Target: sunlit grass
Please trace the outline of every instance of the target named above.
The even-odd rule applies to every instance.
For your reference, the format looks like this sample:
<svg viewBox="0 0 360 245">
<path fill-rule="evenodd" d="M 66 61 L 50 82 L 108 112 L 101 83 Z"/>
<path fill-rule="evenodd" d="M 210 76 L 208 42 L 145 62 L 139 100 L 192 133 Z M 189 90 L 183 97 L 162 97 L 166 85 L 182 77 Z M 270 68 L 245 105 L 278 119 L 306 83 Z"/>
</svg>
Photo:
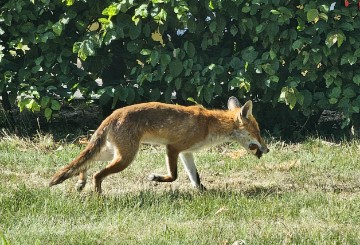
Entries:
<svg viewBox="0 0 360 245">
<path fill-rule="evenodd" d="M 36 139 L 23 139 L 10 136 L 3 137 L 0 142 L 0 240 L 4 244 L 205 244 L 315 244 L 360 244 L 360 161 L 360 142 L 329 143 L 318 139 L 310 139 L 303 143 L 289 144 L 277 141 L 270 144 L 271 152 L 259 160 L 247 154 L 236 145 L 232 144 L 200 152 L 196 156 L 197 166 L 203 183 L 209 191 L 201 192 L 193 190 L 180 163 L 178 180 L 172 183 L 155 184 L 147 180 L 147 175 L 153 172 L 165 174 L 164 147 L 143 147 L 133 164 L 121 173 L 106 178 L 103 183 L 104 196 L 93 195 L 91 182 L 81 194 L 74 191 L 75 178 L 49 189 L 47 185 L 53 173 L 74 158 L 83 146 L 62 142 L 55 142 L 52 137 L 39 135 Z M 89 175 L 106 165 L 99 162 L 89 171 Z"/>
</svg>

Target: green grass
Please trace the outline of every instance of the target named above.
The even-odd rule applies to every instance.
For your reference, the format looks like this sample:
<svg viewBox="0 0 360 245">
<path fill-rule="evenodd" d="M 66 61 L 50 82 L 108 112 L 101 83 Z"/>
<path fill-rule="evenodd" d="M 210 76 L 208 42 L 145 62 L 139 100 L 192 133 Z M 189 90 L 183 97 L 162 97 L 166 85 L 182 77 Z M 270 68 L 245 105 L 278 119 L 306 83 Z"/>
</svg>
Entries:
<svg viewBox="0 0 360 245">
<path fill-rule="evenodd" d="M 79 153 L 81 146 L 63 143 L 55 143 L 50 136 L 40 136 L 32 140 L 6 136 L 0 139 L 0 243 L 7 244 L 235 244 L 328 244 L 360 244 L 360 142 L 345 142 L 335 144 L 316 139 L 310 139 L 300 144 L 286 144 L 282 142 L 272 142 L 270 146 L 271 152 L 259 160 L 247 154 L 236 145 L 228 145 L 200 152 L 196 156 L 197 166 L 203 183 L 209 190 L 201 193 L 192 189 L 181 165 L 179 165 L 179 177 L 176 182 L 155 184 L 146 179 L 151 172 L 165 173 L 164 148 L 158 147 L 144 147 L 133 164 L 123 172 L 106 178 L 103 183 L 103 196 L 93 195 L 91 183 L 80 193 L 75 192 L 73 187 L 77 178 L 70 179 L 61 184 L 50 189 L 47 185 L 53 173 L 68 162 Z M 99 163 L 90 170 L 89 175 L 103 167 L 105 163 Z"/>
</svg>

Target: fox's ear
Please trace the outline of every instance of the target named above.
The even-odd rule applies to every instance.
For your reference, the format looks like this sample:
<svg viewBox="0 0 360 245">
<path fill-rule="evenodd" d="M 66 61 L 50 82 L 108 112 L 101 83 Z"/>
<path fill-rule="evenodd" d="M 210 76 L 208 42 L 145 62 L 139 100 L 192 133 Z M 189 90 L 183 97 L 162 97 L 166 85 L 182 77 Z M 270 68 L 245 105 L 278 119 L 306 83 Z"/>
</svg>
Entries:
<svg viewBox="0 0 360 245">
<path fill-rule="evenodd" d="M 247 101 L 241 109 L 240 114 L 241 117 L 244 118 L 249 119 L 249 118 L 252 114 L 252 107 L 253 105 L 251 100 Z"/>
<path fill-rule="evenodd" d="M 236 98 L 232 96 L 232 98 L 231 96 L 228 100 L 228 104 L 227 102 L 228 108 L 229 110 L 233 110 L 237 108 L 240 108 L 241 107 L 240 103 L 237 98 Z"/>
</svg>

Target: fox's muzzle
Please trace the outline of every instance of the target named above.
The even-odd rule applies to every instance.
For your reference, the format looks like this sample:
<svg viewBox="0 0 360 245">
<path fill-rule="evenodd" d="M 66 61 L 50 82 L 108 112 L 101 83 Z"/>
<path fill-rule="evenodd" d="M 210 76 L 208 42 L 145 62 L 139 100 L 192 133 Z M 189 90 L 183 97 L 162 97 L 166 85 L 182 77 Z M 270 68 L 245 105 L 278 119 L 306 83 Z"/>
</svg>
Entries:
<svg viewBox="0 0 360 245">
<path fill-rule="evenodd" d="M 258 158 L 259 159 L 262 157 L 263 153 L 258 149 L 257 149 L 255 154 Z"/>
<path fill-rule="evenodd" d="M 256 149 L 255 156 L 256 156 L 260 159 L 261 158 L 263 154 L 265 154 L 269 152 L 269 150 L 266 146 L 262 146 L 260 149 L 259 146 L 256 144 L 251 144 L 250 143 L 249 148 L 251 151 L 255 151 Z"/>
</svg>

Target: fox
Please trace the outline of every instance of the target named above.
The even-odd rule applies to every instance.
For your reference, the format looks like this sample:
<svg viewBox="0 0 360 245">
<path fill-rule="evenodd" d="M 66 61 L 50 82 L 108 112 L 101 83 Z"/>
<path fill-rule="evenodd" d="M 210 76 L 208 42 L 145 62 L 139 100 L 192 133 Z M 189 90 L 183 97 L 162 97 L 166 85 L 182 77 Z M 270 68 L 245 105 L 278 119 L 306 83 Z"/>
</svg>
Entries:
<svg viewBox="0 0 360 245">
<path fill-rule="evenodd" d="M 142 143 L 166 145 L 166 160 L 167 174 L 163 175 L 153 173 L 149 175 L 149 180 L 157 182 L 172 182 L 176 180 L 178 175 L 177 166 L 179 157 L 181 161 L 193 187 L 200 190 L 206 189 L 202 184 L 195 164 L 193 155 L 196 151 L 226 142 L 237 142 L 249 152 L 259 158 L 264 154 L 268 153 L 269 149 L 260 134 L 258 123 L 252 113 L 253 103 L 249 99 L 242 107 L 237 97 L 230 97 L 227 104 L 228 110 L 210 110 L 198 105 L 186 106 L 156 102 L 151 102 L 136 104 L 117 109 L 111 115 L 104 119 L 92 136 L 87 146 L 74 160 L 54 174 L 49 184 L 50 187 L 61 183 L 71 177 L 78 175 L 78 180 L 75 186 L 76 190 L 81 191 L 85 187 L 87 180 L 87 171 L 92 163 L 98 161 L 110 161 L 107 166 L 93 175 L 93 192 L 102 194 L 102 182 L 108 176 L 123 171 L 132 163 Z"/>
</svg>

